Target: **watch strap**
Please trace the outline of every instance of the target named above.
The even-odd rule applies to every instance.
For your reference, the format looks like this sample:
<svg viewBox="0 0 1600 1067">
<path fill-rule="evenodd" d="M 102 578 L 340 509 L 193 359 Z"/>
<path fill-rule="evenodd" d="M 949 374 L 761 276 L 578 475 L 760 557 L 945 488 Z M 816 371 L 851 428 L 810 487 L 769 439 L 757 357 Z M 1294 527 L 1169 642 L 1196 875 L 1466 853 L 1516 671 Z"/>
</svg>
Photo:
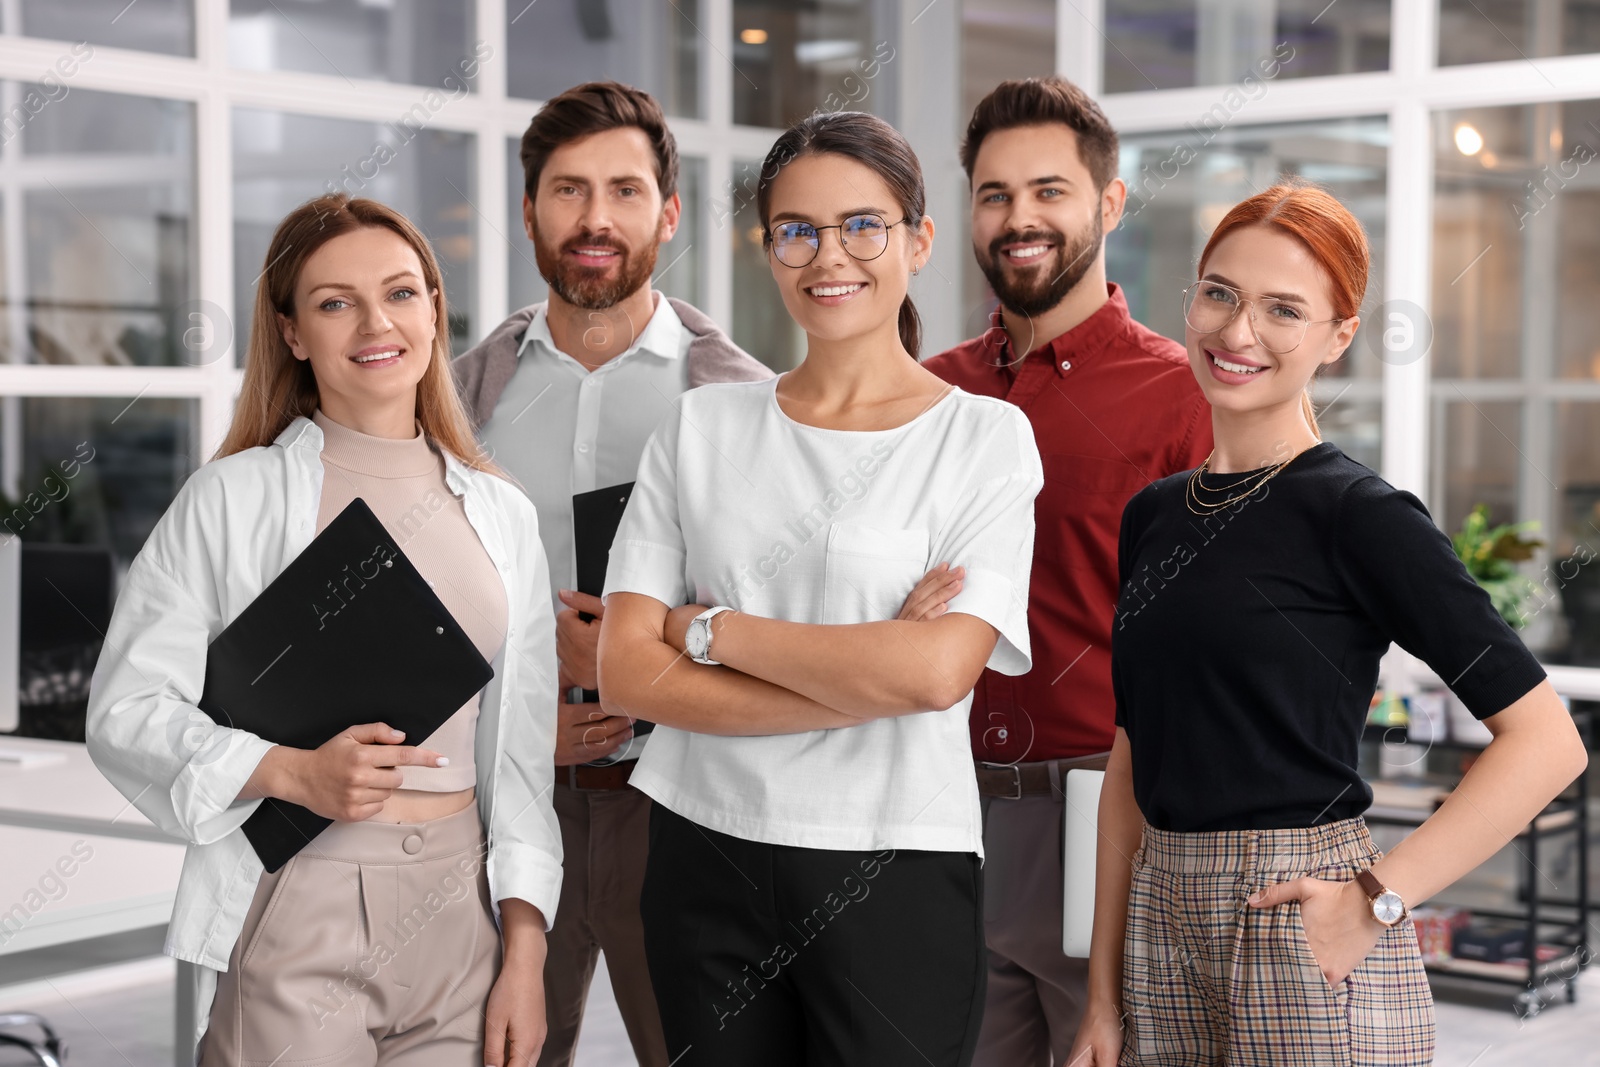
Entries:
<svg viewBox="0 0 1600 1067">
<path fill-rule="evenodd" d="M 713 632 L 711 628 L 711 623 L 715 616 L 734 609 L 725 606 L 715 606 L 697 616 L 690 623 L 691 629 L 697 626 L 701 627 L 705 635 L 705 642 L 701 655 L 690 654 L 692 660 L 705 665 L 722 665 L 711 656 L 711 649 Z"/>
<path fill-rule="evenodd" d="M 1393 893 L 1367 868 L 1357 874 L 1355 880 L 1366 894 L 1374 908 L 1374 917 L 1377 917 L 1376 904 L 1379 897 L 1388 894 L 1400 899 L 1398 894 Z M 1402 899 L 1400 903 L 1401 911 L 1400 916 L 1392 923 L 1379 919 L 1385 926 L 1397 926 L 1412 915 L 1408 907 Z"/>
<path fill-rule="evenodd" d="M 1388 890 L 1369 869 L 1363 869 L 1357 874 L 1355 879 L 1359 884 L 1370 900 L 1374 900 Z"/>
</svg>

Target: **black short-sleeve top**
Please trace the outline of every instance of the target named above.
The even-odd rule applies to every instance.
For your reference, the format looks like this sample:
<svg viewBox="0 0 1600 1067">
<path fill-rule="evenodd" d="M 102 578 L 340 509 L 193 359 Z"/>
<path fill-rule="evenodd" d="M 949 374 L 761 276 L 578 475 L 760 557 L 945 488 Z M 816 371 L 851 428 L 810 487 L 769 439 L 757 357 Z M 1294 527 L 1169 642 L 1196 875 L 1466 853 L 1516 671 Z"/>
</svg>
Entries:
<svg viewBox="0 0 1600 1067">
<path fill-rule="evenodd" d="M 1503 710 L 1544 680 L 1544 670 L 1470 576 L 1421 502 L 1325 442 L 1302 453 L 1253 493 L 1214 515 L 1196 515 L 1186 501 L 1187 472 L 1154 482 L 1132 498 L 1122 516 L 1119 549 L 1120 592 L 1113 628 L 1113 676 L 1117 722 L 1130 737 L 1135 797 L 1147 822 L 1161 830 L 1198 831 L 1303 827 L 1362 814 L 1372 794 L 1357 772 L 1358 746 L 1384 653 L 1392 640 L 1428 664 L 1480 720 Z M 1244 473 L 1217 478 L 1248 488 Z"/>
</svg>

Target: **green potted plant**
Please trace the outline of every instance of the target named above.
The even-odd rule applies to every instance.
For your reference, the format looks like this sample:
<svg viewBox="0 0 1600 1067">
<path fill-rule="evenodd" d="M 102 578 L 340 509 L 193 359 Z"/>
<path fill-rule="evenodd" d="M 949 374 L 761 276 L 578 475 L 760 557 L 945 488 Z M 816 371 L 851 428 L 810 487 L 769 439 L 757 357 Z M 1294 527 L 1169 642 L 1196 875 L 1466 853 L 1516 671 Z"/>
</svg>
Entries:
<svg viewBox="0 0 1600 1067">
<path fill-rule="evenodd" d="M 1488 593 L 1495 608 L 1508 624 L 1519 629 L 1527 625 L 1529 618 L 1523 608 L 1538 588 L 1535 582 L 1521 571 L 1518 565 L 1533 558 L 1535 551 L 1544 546 L 1544 541 L 1525 537 L 1525 533 L 1538 530 L 1540 522 L 1530 521 L 1489 526 L 1488 506 L 1480 503 L 1473 508 L 1451 540 L 1456 553 L 1476 582 Z"/>
</svg>

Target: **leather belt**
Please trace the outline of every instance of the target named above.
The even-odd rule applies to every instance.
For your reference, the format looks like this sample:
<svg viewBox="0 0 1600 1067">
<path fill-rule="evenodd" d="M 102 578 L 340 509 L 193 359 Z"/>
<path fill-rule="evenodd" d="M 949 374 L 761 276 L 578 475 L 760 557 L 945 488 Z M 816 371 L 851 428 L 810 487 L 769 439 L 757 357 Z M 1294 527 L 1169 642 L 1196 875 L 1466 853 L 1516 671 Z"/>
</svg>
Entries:
<svg viewBox="0 0 1600 1067">
<path fill-rule="evenodd" d="M 555 782 L 576 790 L 617 790 L 629 787 L 629 780 L 637 760 L 631 759 L 603 766 L 576 765 L 555 767 Z"/>
<path fill-rule="evenodd" d="M 1075 769 L 1105 770 L 1110 753 L 1099 753 L 1081 757 L 1017 764 L 998 764 L 975 761 L 975 770 L 980 796 L 1001 799 L 1020 799 L 1027 796 L 1063 796 L 1061 778 L 1067 771 Z"/>
</svg>

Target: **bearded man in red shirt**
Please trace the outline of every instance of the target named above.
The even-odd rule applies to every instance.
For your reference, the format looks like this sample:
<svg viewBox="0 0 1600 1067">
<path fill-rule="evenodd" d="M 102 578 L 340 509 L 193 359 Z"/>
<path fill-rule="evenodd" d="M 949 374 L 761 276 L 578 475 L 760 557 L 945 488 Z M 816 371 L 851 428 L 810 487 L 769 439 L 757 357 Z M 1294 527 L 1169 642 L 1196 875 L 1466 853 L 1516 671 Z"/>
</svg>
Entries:
<svg viewBox="0 0 1600 1067">
<path fill-rule="evenodd" d="M 927 368 L 967 391 L 1006 399 L 1024 409 L 1034 429 L 1047 480 L 1036 501 L 1035 549 L 1028 607 L 1034 669 L 1017 678 L 986 670 L 974 692 L 971 733 L 985 823 L 985 924 L 989 954 L 988 993 L 974 1067 L 1045 1067 L 1066 1062 L 1086 999 L 1087 963 L 1062 952 L 1064 775 L 1073 767 L 1102 767 L 1115 731 L 1110 659 L 1120 514 L 1133 493 L 1158 478 L 1199 466 L 1212 448 L 1210 411 L 1189 367 L 1185 347 L 1132 321 L 1123 292 L 1105 279 L 1104 238 L 1121 220 L 1128 190 L 1117 174 L 1117 135 L 1091 97 L 1063 78 L 1003 82 L 977 106 L 967 130 L 961 156 L 970 184 L 973 251 L 999 303 L 986 333 L 926 361 Z"/>
</svg>

